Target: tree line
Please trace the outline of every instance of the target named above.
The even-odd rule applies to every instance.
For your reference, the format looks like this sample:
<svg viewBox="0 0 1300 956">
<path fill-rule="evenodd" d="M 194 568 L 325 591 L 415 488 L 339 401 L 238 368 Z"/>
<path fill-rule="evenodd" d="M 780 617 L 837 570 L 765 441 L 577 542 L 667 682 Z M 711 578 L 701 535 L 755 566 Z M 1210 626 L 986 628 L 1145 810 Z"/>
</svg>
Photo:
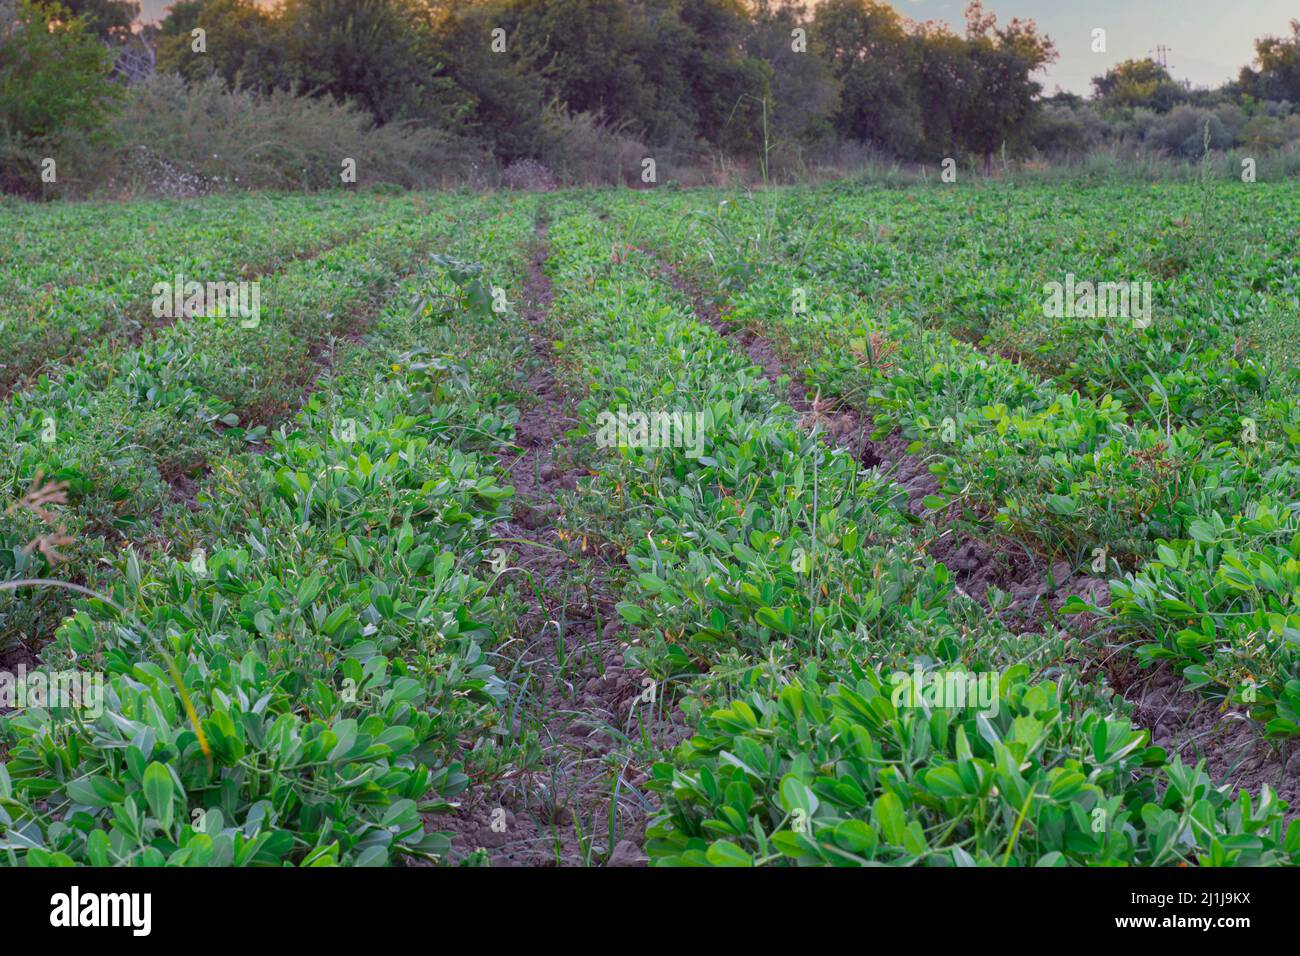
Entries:
<svg viewBox="0 0 1300 956">
<path fill-rule="evenodd" d="M 1029 20 L 1000 25 L 975 2 L 968 10 L 964 37 L 938 24 L 911 26 L 890 6 L 870 0 L 828 0 L 811 10 L 792 2 L 724 0 L 504 0 L 450 4 L 400 0 L 287 0 L 269 12 L 246 0 L 180 0 L 159 27 L 158 65 L 193 80 L 217 73 L 227 82 L 263 90 L 290 88 L 362 103 L 378 122 L 409 121 L 435 125 L 487 142 L 498 157 L 509 160 L 534 153 L 547 107 L 591 114 L 655 146 L 748 153 L 777 141 L 813 144 L 835 135 L 917 159 L 963 151 L 987 156 L 998 148 L 1023 149 L 1025 124 L 1041 88 L 1033 76 L 1055 56 L 1053 45 Z M 204 52 L 194 51 L 194 29 L 204 30 Z"/>
<path fill-rule="evenodd" d="M 284 0 L 267 10 L 251 0 L 178 0 L 159 24 L 137 26 L 138 5 L 128 0 L 0 0 L 0 161 L 10 161 L 59 136 L 98 137 L 140 71 L 123 69 L 129 51 L 147 50 L 147 72 L 181 77 L 190 87 L 213 83 L 254 96 L 288 95 L 351 104 L 375 126 L 430 130 L 481 149 L 502 164 L 545 154 L 548 136 L 576 116 L 608 133 L 679 155 L 767 156 L 774 151 L 822 151 L 853 143 L 902 160 L 933 161 L 952 155 L 990 163 L 996 154 L 1015 159 L 1080 135 L 1079 124 L 1121 121 L 1142 110 L 1166 114 L 1197 99 L 1150 60 L 1127 61 L 1095 79 L 1089 117 L 1081 117 L 1079 96 L 1044 97 L 1041 73 L 1057 57 L 1054 42 L 1029 19 L 1000 23 L 975 0 L 966 8 L 964 31 L 936 22 L 914 23 L 880 0 L 826 0 L 812 7 L 790 0 Z M 1260 38 L 1255 62 L 1213 96 L 1250 110 L 1269 102 L 1274 115 L 1290 116 L 1300 102 L 1300 22 L 1291 23 L 1291 36 Z"/>
</svg>

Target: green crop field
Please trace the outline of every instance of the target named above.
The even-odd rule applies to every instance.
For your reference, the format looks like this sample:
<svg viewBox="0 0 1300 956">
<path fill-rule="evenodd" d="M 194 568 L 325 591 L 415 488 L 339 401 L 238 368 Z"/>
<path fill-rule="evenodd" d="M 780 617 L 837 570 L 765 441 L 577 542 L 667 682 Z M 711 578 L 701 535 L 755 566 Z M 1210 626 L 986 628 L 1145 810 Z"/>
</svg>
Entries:
<svg viewBox="0 0 1300 956">
<path fill-rule="evenodd" d="M 1010 184 L 442 193 L 368 191 L 0 208 L 0 864 L 15 866 L 469 865 L 836 866 L 1268 866 L 1300 863 L 1300 192 L 1291 184 L 1201 181 L 1064 188 Z"/>
</svg>

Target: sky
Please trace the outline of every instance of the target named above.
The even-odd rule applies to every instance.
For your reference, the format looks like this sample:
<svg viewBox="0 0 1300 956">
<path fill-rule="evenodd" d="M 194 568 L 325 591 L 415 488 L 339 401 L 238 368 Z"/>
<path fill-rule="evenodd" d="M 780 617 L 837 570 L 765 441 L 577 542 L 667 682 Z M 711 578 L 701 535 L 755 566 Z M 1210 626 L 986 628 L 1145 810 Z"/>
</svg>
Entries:
<svg viewBox="0 0 1300 956">
<path fill-rule="evenodd" d="M 1300 17 L 1300 0 L 984 0 L 985 11 L 996 13 L 1002 23 L 1016 16 L 1035 19 L 1040 29 L 1055 41 L 1059 58 L 1039 78 L 1048 94 L 1060 89 L 1081 94 L 1090 93 L 1090 79 L 1125 59 L 1155 58 L 1158 45 L 1168 47 L 1166 59 L 1172 76 L 1199 86 L 1216 86 L 1236 76 L 1254 57 L 1254 40 L 1260 36 L 1289 34 L 1289 20 Z M 965 0 L 889 0 L 903 15 L 916 20 L 944 20 L 960 31 L 964 26 Z M 1092 53 L 1092 31 L 1096 28 L 1106 29 L 1106 53 Z"/>
<path fill-rule="evenodd" d="M 1001 23 L 1015 16 L 1035 19 L 1042 30 L 1055 41 L 1060 58 L 1040 76 L 1047 94 L 1059 89 L 1082 94 L 1090 93 L 1090 80 L 1124 59 L 1154 57 L 1157 46 L 1167 47 L 1166 60 L 1175 79 L 1190 81 L 1194 86 L 1216 86 L 1237 76 L 1240 68 L 1253 60 L 1256 37 L 1288 34 L 1290 18 L 1300 18 L 1300 0 L 984 0 L 985 10 L 997 14 Z M 942 19 L 961 32 L 966 0 L 887 0 L 905 16 L 917 20 Z M 142 19 L 158 19 L 171 0 L 142 0 Z M 1091 51 L 1093 29 L 1106 29 L 1106 53 Z"/>
</svg>

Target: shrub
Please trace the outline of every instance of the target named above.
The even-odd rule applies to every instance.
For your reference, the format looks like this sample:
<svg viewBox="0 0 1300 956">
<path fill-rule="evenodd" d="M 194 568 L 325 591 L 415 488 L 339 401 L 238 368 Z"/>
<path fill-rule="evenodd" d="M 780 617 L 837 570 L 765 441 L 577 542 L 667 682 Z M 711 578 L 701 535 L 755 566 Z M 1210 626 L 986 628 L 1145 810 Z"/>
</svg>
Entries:
<svg viewBox="0 0 1300 956">
<path fill-rule="evenodd" d="M 555 171 L 562 182 L 585 185 L 618 185 L 639 178 L 641 160 L 650 153 L 646 146 L 623 129 L 591 113 L 572 114 L 552 108 L 543 116 L 543 128 L 538 158 L 546 166 Z"/>
<path fill-rule="evenodd" d="M 360 109 L 326 99 L 299 97 L 286 90 L 263 94 L 228 88 L 218 76 L 188 86 L 178 75 L 160 75 L 133 89 L 117 125 L 124 146 L 108 185 L 119 190 L 187 195 L 235 187 L 320 189 L 340 186 L 343 159 L 355 159 L 358 185 L 390 183 L 412 188 L 438 187 L 453 182 L 482 183 L 491 161 L 476 145 L 440 130 L 393 124 L 378 126 Z"/>
<path fill-rule="evenodd" d="M 1042 110 L 1031 133 L 1031 143 L 1038 151 L 1050 154 L 1079 153 L 1096 146 L 1104 137 L 1105 125 L 1092 109 L 1086 107 L 1076 109 L 1058 105 L 1048 105 Z"/>
<path fill-rule="evenodd" d="M 1208 122 L 1210 132 L 1209 145 L 1210 149 L 1224 149 L 1233 145 L 1234 138 L 1217 114 L 1183 105 L 1176 108 L 1153 125 L 1150 135 L 1156 143 L 1185 157 L 1195 157 L 1201 155 L 1205 147 L 1205 127 Z"/>
<path fill-rule="evenodd" d="M 502 175 L 502 184 L 505 188 L 533 191 L 553 191 L 557 186 L 554 176 L 546 166 L 534 159 L 521 159 L 508 164 Z"/>
</svg>

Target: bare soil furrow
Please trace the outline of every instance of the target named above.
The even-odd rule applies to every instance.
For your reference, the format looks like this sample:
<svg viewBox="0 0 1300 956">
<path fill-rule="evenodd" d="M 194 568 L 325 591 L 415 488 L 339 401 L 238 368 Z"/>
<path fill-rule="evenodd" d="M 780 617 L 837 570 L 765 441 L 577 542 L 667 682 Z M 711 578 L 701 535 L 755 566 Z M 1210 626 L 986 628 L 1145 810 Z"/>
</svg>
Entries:
<svg viewBox="0 0 1300 956">
<path fill-rule="evenodd" d="M 563 509 L 573 504 L 582 458 L 565 432 L 577 424 L 575 395 L 558 378 L 548 325 L 551 283 L 543 268 L 547 255 L 545 228 L 539 226 L 537 245 L 529 271 L 526 314 L 536 366 L 528 381 L 536 400 L 523 410 L 516 429 L 517 449 L 500 457 L 515 489 L 514 513 L 500 535 L 508 541 L 509 564 L 520 570 L 526 604 L 515 635 L 498 650 L 509 662 L 518 702 L 515 731 L 536 731 L 541 753 L 536 765 L 516 768 L 473 789 L 455 812 L 431 816 L 432 829 L 451 832 L 454 859 L 483 848 L 494 866 L 642 865 L 645 825 L 653 805 L 639 787 L 648 770 L 633 744 L 644 736 L 663 745 L 685 736 L 681 723 L 647 702 L 643 673 L 623 667 L 624 626 L 615 609 L 618 594 L 613 571 L 622 556 L 567 532 Z"/>
</svg>

